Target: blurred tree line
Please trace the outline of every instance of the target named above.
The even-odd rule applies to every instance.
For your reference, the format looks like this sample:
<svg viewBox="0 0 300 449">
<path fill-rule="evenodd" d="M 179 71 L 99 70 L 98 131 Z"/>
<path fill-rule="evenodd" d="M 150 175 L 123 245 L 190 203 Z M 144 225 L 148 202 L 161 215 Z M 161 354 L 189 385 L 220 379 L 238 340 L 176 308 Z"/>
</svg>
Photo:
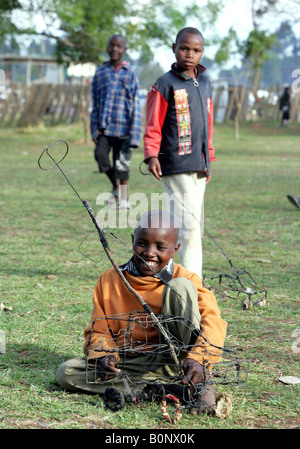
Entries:
<svg viewBox="0 0 300 449">
<path fill-rule="evenodd" d="M 2 53 L 18 53 L 22 44 L 27 41 L 27 49 L 33 51 L 34 43 L 31 39 L 43 36 L 50 52 L 54 54 L 58 62 L 71 63 L 93 62 L 98 66 L 106 57 L 106 42 L 112 34 L 119 33 L 126 36 L 130 58 L 137 65 L 142 84 L 146 86 L 150 85 L 154 78 L 163 72 L 158 63 L 153 63 L 155 51 L 162 46 L 170 48 L 179 29 L 191 23 L 205 33 L 205 47 L 212 44 L 217 45 L 218 51 L 213 59 L 207 59 L 205 55 L 203 62 L 207 68 L 211 67 L 211 72 L 219 72 L 219 76 L 228 78 L 233 83 L 244 83 L 245 79 L 256 97 L 258 88 L 266 88 L 275 84 L 291 83 L 291 73 L 299 64 L 300 44 L 293 31 L 293 23 L 299 21 L 300 13 L 300 0 L 250 0 L 253 27 L 246 40 L 241 41 L 232 26 L 224 38 L 220 38 L 215 26 L 216 20 L 221 14 L 226 0 L 191 1 L 182 3 L 168 0 L 126 0 L 122 2 L 116 0 L 22 0 L 0 0 L 0 44 Z M 241 62 L 240 67 L 227 68 L 233 56 Z M 276 31 L 270 32 L 271 27 Z"/>
<path fill-rule="evenodd" d="M 10 39 L 12 45 L 18 46 L 18 36 L 45 36 L 56 41 L 56 55 L 58 62 L 69 61 L 75 63 L 93 62 L 97 64 L 102 61 L 108 39 L 113 34 L 121 34 L 126 36 L 128 48 L 139 54 L 142 61 L 147 62 L 151 61 L 155 49 L 164 44 L 171 46 L 178 30 L 186 25 L 189 20 L 193 20 L 202 31 L 206 30 L 214 23 L 222 7 L 222 1 L 208 0 L 204 6 L 198 6 L 196 1 L 191 1 L 184 5 L 166 0 L 142 0 L 138 1 L 130 0 L 88 0 L 0 0 L 0 44 Z M 39 25 L 34 20 L 35 16 L 40 18 Z"/>
</svg>

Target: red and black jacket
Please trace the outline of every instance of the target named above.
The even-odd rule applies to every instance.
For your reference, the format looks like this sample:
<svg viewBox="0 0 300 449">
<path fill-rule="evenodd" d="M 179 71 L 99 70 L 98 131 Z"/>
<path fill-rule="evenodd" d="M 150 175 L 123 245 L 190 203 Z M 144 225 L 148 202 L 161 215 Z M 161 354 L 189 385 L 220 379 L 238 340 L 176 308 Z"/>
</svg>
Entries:
<svg viewBox="0 0 300 449">
<path fill-rule="evenodd" d="M 170 71 L 158 78 L 148 94 L 146 110 L 146 121 L 144 137 L 144 157 L 145 163 L 151 157 L 158 157 L 161 165 L 162 175 L 167 175 L 188 172 L 205 172 L 208 176 L 210 172 L 210 162 L 215 161 L 214 150 L 212 146 L 213 114 L 212 89 L 208 78 L 204 73 L 205 69 L 202 65 L 197 65 L 197 75 L 196 79 L 191 78 L 181 72 L 175 62 L 172 66 Z"/>
</svg>

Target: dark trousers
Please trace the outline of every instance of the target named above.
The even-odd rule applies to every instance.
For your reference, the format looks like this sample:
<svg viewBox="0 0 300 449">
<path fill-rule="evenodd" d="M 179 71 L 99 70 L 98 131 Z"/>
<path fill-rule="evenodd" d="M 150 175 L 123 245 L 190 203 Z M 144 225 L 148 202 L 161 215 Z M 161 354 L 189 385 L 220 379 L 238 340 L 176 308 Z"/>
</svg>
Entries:
<svg viewBox="0 0 300 449">
<path fill-rule="evenodd" d="M 95 147 L 94 155 L 96 160 L 98 164 L 99 171 L 102 173 L 106 173 L 111 170 L 113 174 L 114 179 L 125 180 L 129 180 L 129 172 L 131 160 L 131 155 L 132 151 L 130 147 L 129 136 L 116 137 L 112 137 L 103 135 L 99 135 L 98 141 Z M 113 156 L 112 159 L 112 165 L 110 159 L 110 150 L 112 149 Z"/>
</svg>

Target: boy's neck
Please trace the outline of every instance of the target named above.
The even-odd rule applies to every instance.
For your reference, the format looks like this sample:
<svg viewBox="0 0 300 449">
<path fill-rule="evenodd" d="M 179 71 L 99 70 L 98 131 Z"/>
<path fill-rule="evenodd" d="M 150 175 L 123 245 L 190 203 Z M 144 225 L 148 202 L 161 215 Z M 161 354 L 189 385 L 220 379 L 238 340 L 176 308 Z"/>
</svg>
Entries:
<svg viewBox="0 0 300 449">
<path fill-rule="evenodd" d="M 122 63 L 122 59 L 118 59 L 120 60 L 110 60 L 110 65 L 116 69 L 119 66 L 123 63 L 125 62 L 123 61 Z"/>
<path fill-rule="evenodd" d="M 178 68 L 181 72 L 182 73 L 191 78 L 196 79 L 198 74 L 197 67 L 195 67 L 189 70 L 184 71 L 181 66 L 180 66 L 177 61 L 177 63 L 176 63 Z"/>
</svg>

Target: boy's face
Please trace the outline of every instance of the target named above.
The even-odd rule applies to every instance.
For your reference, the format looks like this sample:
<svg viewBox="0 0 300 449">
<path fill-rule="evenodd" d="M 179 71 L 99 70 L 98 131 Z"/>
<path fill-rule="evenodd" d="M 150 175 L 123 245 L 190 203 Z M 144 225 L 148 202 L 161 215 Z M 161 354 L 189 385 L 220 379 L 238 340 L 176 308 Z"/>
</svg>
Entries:
<svg viewBox="0 0 300 449">
<path fill-rule="evenodd" d="M 107 52 L 110 58 L 110 60 L 113 64 L 117 64 L 120 63 L 122 58 L 123 54 L 125 54 L 126 50 L 125 40 L 120 36 L 113 36 L 109 41 L 107 47 Z"/>
<path fill-rule="evenodd" d="M 184 73 L 188 74 L 193 73 L 194 69 L 199 63 L 202 57 L 204 49 L 204 44 L 201 35 L 189 33 L 183 33 L 178 39 L 177 43 L 172 45 L 173 51 L 175 55 L 178 65 L 183 69 Z"/>
<path fill-rule="evenodd" d="M 132 236 L 133 244 L 133 258 L 141 274 L 145 276 L 153 275 L 153 272 L 157 273 L 168 264 L 169 260 L 174 257 L 179 248 L 180 245 L 177 240 L 178 234 L 175 229 L 162 229 L 142 228 L 138 227 L 135 231 L 134 235 Z M 144 259 L 151 268 L 151 270 L 143 261 Z"/>
</svg>

